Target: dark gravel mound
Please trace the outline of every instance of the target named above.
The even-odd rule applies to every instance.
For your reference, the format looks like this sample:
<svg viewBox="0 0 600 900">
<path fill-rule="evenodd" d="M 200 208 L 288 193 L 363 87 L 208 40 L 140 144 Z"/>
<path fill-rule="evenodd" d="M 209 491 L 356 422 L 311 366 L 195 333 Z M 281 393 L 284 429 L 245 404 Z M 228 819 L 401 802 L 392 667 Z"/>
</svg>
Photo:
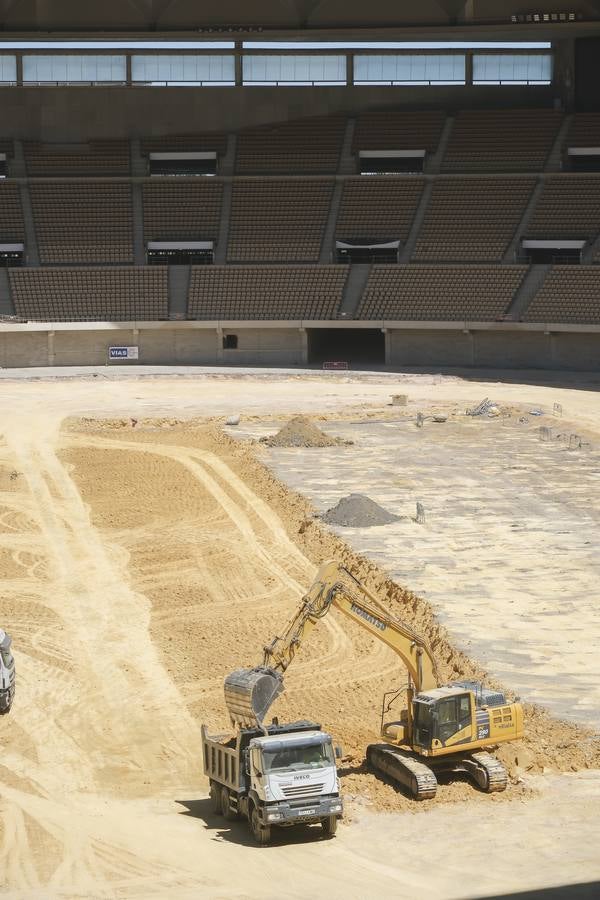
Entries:
<svg viewBox="0 0 600 900">
<path fill-rule="evenodd" d="M 386 525 L 398 520 L 402 517 L 390 513 L 366 495 L 360 494 L 353 494 L 341 499 L 338 504 L 324 514 L 321 518 L 325 523 L 348 527 L 366 527 Z"/>
</svg>

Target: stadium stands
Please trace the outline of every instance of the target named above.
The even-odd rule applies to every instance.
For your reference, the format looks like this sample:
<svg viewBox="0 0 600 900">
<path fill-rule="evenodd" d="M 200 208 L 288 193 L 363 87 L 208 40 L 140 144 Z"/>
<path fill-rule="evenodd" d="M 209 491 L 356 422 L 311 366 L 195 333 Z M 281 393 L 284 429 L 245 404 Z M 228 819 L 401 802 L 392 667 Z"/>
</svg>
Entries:
<svg viewBox="0 0 600 900">
<path fill-rule="evenodd" d="M 518 177 L 496 177 L 456 178 L 443 177 L 436 180 L 425 219 L 418 238 L 413 259 L 417 261 L 478 261 L 500 262 L 518 226 L 524 210 L 535 184 L 534 178 Z"/>
<path fill-rule="evenodd" d="M 218 236 L 222 202 L 223 184 L 213 179 L 161 179 L 160 182 L 143 183 L 144 232 L 145 240 L 216 240 Z"/>
<path fill-rule="evenodd" d="M 446 115 L 444 111 L 438 110 L 410 111 L 381 110 L 361 113 L 357 118 L 353 139 L 353 152 L 357 153 L 361 150 L 410 150 L 421 149 L 433 154 L 438 146 Z"/>
<path fill-rule="evenodd" d="M 469 267 L 443 266 L 373 266 L 358 313 L 359 319 L 416 320 L 451 321 L 455 320 L 492 321 L 502 317 L 506 312 L 527 270 L 525 266 L 473 266 Z"/>
<path fill-rule="evenodd" d="M 41 260 L 42 264 L 86 264 L 103 263 L 123 264 L 133 262 L 133 233 L 131 187 L 128 183 L 106 182 L 58 182 L 52 183 L 32 182 L 29 187 Z"/>
<path fill-rule="evenodd" d="M 600 271 L 597 267 L 585 266 L 575 268 L 571 266 L 557 266 L 551 270 L 523 318 L 530 322 L 555 323 L 600 324 Z"/>
<path fill-rule="evenodd" d="M 13 241 L 24 242 L 25 233 L 19 188 L 16 184 L 3 181 L 0 181 L 0 240 L 9 242 Z"/>
<path fill-rule="evenodd" d="M 157 267 L 121 268 L 117 267 L 95 268 L 73 268 L 66 268 L 9 270 L 10 285 L 17 316 L 31 321 L 50 322 L 83 321 L 146 321 L 168 318 L 168 270 Z"/>
<path fill-rule="evenodd" d="M 332 179 L 305 178 L 301 179 L 239 179 L 234 183 L 231 214 L 228 259 L 233 262 L 317 262 L 330 207 L 334 184 Z"/>
<path fill-rule="evenodd" d="M 344 184 L 340 209 L 337 222 L 336 235 L 338 239 L 406 240 L 425 183 L 422 178 L 414 177 L 397 178 L 390 176 L 374 177 L 349 178 Z"/>
<path fill-rule="evenodd" d="M 24 150 L 28 176 L 33 177 L 45 177 L 126 176 L 130 174 L 130 141 L 93 141 L 89 145 L 47 144 L 28 142 L 24 143 Z"/>
<path fill-rule="evenodd" d="M 259 267 L 199 267 L 192 270 L 188 310 L 188 318 L 210 320 L 257 320 L 261 319 L 282 320 L 330 320 L 336 318 L 341 303 L 343 289 L 348 270 L 346 266 Z"/>
<path fill-rule="evenodd" d="M 591 239 L 600 233 L 600 175 L 571 174 L 563 174 L 545 178 L 542 193 L 527 228 L 527 236 L 534 238 L 580 238 Z"/>
<path fill-rule="evenodd" d="M 443 171 L 470 172 L 485 172 L 542 171 L 559 129 L 563 113 L 553 110 L 512 109 L 508 110 L 466 110 L 459 113 L 455 121 L 443 162 Z"/>
<path fill-rule="evenodd" d="M 565 148 L 570 146 L 581 147 L 596 147 L 600 146 L 600 113 L 594 112 L 590 112 L 584 113 L 580 112 L 573 115 L 564 143 Z"/>
<path fill-rule="evenodd" d="M 334 174 L 338 167 L 346 124 L 346 117 L 339 115 L 296 120 L 242 131 L 238 134 L 236 171 L 241 174 Z"/>
</svg>

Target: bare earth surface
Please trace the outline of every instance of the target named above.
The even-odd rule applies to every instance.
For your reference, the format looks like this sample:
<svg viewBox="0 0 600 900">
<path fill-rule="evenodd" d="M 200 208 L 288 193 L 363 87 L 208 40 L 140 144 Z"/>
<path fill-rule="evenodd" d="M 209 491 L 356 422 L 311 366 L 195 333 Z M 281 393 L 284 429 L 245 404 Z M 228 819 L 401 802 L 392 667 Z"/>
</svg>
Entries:
<svg viewBox="0 0 600 900">
<path fill-rule="evenodd" d="M 487 394 L 504 403 L 562 404 L 579 427 L 600 438 L 600 399 L 597 393 L 560 388 L 477 383 L 429 376 L 244 377 L 236 373 L 224 378 L 34 382 L 3 381 L 0 456 L 0 623 L 12 633 L 18 660 L 18 694 L 12 714 L 0 721 L 0 886 L 8 897 L 305 897 L 308 892 L 346 898 L 417 892 L 424 897 L 466 897 L 600 879 L 600 750 L 591 734 L 527 706 L 528 740 L 503 754 L 513 776 L 506 795 L 487 797 L 465 784 L 441 785 L 438 802 L 416 805 L 366 772 L 360 761 L 365 744 L 376 736 L 382 690 L 402 680 L 393 654 L 332 614 L 293 665 L 277 712 L 282 716 L 316 716 L 346 747 L 341 773 L 350 816 L 334 841 L 322 841 L 308 830 L 283 834 L 270 849 L 254 848 L 241 822 L 232 826 L 209 814 L 199 752 L 199 723 L 223 727 L 222 678 L 231 669 L 258 661 L 262 645 L 283 623 L 311 578 L 317 561 L 333 554 L 342 557 L 393 609 L 427 634 L 435 646 L 444 677 L 481 673 L 480 665 L 453 647 L 426 603 L 399 587 L 314 522 L 307 502 L 285 490 L 255 459 L 256 448 L 227 438 L 213 425 L 181 420 L 242 414 L 264 427 L 270 417 L 318 411 L 346 420 L 385 417 L 390 393 L 403 392 L 420 405 L 442 402 L 472 405 Z M 597 619 L 587 613 L 579 622 L 576 601 L 567 620 L 573 640 L 598 641 Z M 549 655 L 542 674 L 560 683 L 567 661 Z M 365 449 L 345 446 L 317 453 L 365 454 Z M 491 618 L 488 631 L 503 640 L 504 623 Z M 573 558 L 573 577 L 587 567 L 586 558 Z M 445 614 L 441 593 L 433 599 L 438 612 Z M 479 522 L 483 541 L 494 539 Z M 400 582 L 416 589 L 407 572 Z"/>
</svg>

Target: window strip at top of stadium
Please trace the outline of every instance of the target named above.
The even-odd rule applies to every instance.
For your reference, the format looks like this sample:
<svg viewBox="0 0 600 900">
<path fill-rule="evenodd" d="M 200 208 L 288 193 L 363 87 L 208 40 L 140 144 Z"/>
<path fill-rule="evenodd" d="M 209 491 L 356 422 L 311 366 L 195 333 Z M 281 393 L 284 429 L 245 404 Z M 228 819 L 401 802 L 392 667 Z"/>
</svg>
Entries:
<svg viewBox="0 0 600 900">
<path fill-rule="evenodd" d="M 511 49 L 516 50 L 544 50 L 551 49 L 553 43 L 546 41 L 513 41 L 421 41 L 411 42 L 373 41 L 331 41 L 327 42 L 243 41 L 242 49 L 285 50 L 319 50 L 323 49 L 356 50 L 485 50 Z M 149 41 L 133 39 L 129 40 L 16 40 L 0 37 L 0 49 L 9 50 L 104 50 L 121 49 L 138 50 L 142 49 L 163 50 L 217 50 L 236 49 L 236 43 L 232 41 L 219 41 L 159 40 Z"/>
</svg>

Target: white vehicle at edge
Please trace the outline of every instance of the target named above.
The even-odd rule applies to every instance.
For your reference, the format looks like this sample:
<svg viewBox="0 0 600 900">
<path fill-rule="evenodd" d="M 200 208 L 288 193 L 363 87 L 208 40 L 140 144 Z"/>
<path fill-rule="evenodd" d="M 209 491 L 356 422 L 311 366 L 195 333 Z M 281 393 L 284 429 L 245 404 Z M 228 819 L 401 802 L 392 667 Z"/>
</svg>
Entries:
<svg viewBox="0 0 600 900">
<path fill-rule="evenodd" d="M 11 637 L 0 628 L 0 716 L 9 712 L 14 698 L 16 675 L 14 658 L 11 651 Z"/>
</svg>

